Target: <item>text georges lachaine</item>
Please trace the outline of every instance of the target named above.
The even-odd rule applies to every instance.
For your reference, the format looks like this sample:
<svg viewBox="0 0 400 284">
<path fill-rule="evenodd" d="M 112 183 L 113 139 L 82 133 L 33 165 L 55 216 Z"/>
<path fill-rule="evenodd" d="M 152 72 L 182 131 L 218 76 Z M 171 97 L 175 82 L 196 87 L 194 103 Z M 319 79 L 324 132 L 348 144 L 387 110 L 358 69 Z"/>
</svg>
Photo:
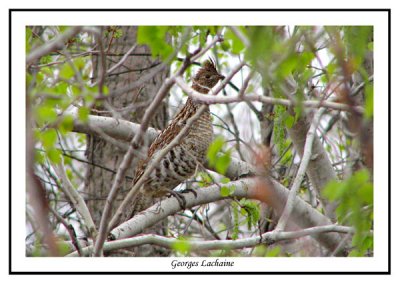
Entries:
<svg viewBox="0 0 400 284">
<path fill-rule="evenodd" d="M 234 265 L 234 261 L 230 260 L 221 260 L 217 258 L 217 259 L 208 260 L 206 259 L 200 260 L 186 261 L 188 260 L 182 261 L 175 259 L 171 261 L 171 268 L 173 269 L 177 269 L 185 267 L 186 269 L 190 269 L 194 267 L 210 267 L 208 268 L 215 267 L 233 267 Z"/>
</svg>

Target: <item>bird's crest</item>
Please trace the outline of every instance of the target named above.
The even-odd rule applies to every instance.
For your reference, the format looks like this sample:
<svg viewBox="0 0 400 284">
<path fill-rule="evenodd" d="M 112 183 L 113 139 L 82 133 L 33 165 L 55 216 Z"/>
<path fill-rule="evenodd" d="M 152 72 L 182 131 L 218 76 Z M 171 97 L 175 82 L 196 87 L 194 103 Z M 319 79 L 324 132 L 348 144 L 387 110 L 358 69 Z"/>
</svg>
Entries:
<svg viewBox="0 0 400 284">
<path fill-rule="evenodd" d="M 203 68 L 207 69 L 205 70 L 213 71 L 217 72 L 214 60 L 210 57 L 209 56 L 208 60 L 206 60 L 203 64 Z"/>
</svg>

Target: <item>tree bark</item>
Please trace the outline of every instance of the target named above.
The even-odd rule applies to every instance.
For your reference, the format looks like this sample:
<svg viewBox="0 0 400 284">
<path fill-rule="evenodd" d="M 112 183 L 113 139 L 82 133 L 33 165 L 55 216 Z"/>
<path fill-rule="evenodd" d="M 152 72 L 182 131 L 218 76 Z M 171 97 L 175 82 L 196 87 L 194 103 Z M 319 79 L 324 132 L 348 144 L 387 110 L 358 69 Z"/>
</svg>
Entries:
<svg viewBox="0 0 400 284">
<path fill-rule="evenodd" d="M 111 188 L 114 177 L 114 173 L 101 169 L 98 165 L 117 171 L 125 152 L 121 148 L 111 144 L 97 135 L 88 135 L 86 154 L 87 159 L 92 165 L 88 166 L 86 174 L 85 187 L 87 195 L 87 204 L 97 227 L 100 221 L 106 199 Z M 93 111 L 100 116 L 112 116 L 133 122 L 140 123 L 145 110 L 151 102 L 169 72 L 165 70 L 158 73 L 149 81 L 142 86 L 119 95 L 108 98 L 103 105 Z M 152 71 L 151 66 L 157 66 L 158 60 L 153 60 L 149 48 L 143 45 L 138 45 L 131 53 L 139 55 L 129 55 L 123 63 L 105 76 L 104 84 L 108 87 L 110 93 L 138 80 L 143 76 Z M 97 41 L 98 46 L 103 46 L 105 55 L 105 71 L 109 69 L 120 61 L 125 54 L 136 44 L 137 27 L 126 26 L 119 28 L 123 31 L 121 38 L 112 38 L 113 34 L 112 27 L 101 27 L 101 45 Z M 151 124 L 155 128 L 161 129 L 165 127 L 168 120 L 167 115 L 167 107 L 164 102 L 159 112 Z M 99 69 L 103 68 L 101 54 L 94 54 L 93 59 L 93 81 L 98 80 Z M 126 179 L 113 206 L 115 210 L 132 185 L 132 180 Z M 131 165 L 128 175 L 133 176 L 135 165 Z M 109 35 L 104 36 L 107 30 Z"/>
</svg>

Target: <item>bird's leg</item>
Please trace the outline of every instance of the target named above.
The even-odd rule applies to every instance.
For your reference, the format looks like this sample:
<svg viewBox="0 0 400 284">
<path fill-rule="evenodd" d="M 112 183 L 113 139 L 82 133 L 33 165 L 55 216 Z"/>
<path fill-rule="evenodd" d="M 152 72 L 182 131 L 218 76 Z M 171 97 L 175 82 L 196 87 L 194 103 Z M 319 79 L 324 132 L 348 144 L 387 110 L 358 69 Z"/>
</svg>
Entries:
<svg viewBox="0 0 400 284">
<path fill-rule="evenodd" d="M 167 190 L 169 193 L 177 199 L 180 206 L 182 210 L 185 210 L 186 208 L 186 201 L 183 195 L 173 190 Z"/>
<path fill-rule="evenodd" d="M 189 188 L 185 188 L 185 189 L 179 192 L 180 194 L 185 193 L 194 193 L 192 194 L 196 197 L 194 198 L 197 198 L 197 192 L 193 189 Z"/>
</svg>

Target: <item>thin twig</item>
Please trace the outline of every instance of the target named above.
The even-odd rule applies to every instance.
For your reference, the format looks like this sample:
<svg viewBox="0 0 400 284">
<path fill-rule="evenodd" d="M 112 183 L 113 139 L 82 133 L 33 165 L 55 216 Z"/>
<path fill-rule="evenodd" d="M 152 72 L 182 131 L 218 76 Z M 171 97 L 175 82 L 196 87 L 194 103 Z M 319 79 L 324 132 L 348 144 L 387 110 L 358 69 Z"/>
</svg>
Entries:
<svg viewBox="0 0 400 284">
<path fill-rule="evenodd" d="M 74 227 L 65 220 L 58 213 L 55 209 L 50 206 L 49 205 L 49 209 L 58 221 L 64 226 L 70 237 L 71 241 L 77 252 L 79 256 L 82 256 L 82 249 L 77 238 L 76 233 Z"/>
<path fill-rule="evenodd" d="M 83 198 L 73 186 L 68 178 L 62 161 L 59 165 L 52 165 L 56 173 L 61 180 L 64 187 L 61 187 L 66 195 L 71 201 L 75 207 L 82 217 L 88 229 L 88 233 L 91 238 L 94 239 L 96 238 L 97 232 L 96 228 L 88 208 Z"/>
<path fill-rule="evenodd" d="M 54 39 L 46 43 L 32 51 L 26 58 L 26 64 L 29 65 L 43 56 L 55 50 L 63 48 L 65 46 L 65 42 L 70 38 L 74 36 L 79 33 L 82 29 L 82 27 L 78 26 L 74 26 L 68 30 L 64 33 L 58 36 Z"/>
<path fill-rule="evenodd" d="M 240 97 L 238 96 L 220 97 L 202 94 L 192 89 L 184 82 L 182 78 L 176 78 L 176 82 L 194 101 L 201 102 L 205 104 L 222 104 L 238 102 L 247 101 L 257 101 L 268 104 L 278 105 L 282 105 L 290 107 L 296 105 L 296 102 L 285 99 L 268 97 L 260 95 L 247 95 Z M 355 110 L 360 113 L 364 113 L 364 108 L 359 106 L 355 107 L 350 106 L 346 104 L 338 103 L 329 100 L 323 101 L 306 100 L 300 103 L 305 107 L 312 108 L 318 108 L 322 107 L 332 109 L 351 112 Z"/>
<path fill-rule="evenodd" d="M 119 62 L 110 68 L 108 69 L 106 73 L 109 74 L 115 70 L 125 62 L 129 56 L 129 54 L 133 52 L 136 49 L 137 45 L 138 44 L 134 44 L 121 59 Z"/>
</svg>

